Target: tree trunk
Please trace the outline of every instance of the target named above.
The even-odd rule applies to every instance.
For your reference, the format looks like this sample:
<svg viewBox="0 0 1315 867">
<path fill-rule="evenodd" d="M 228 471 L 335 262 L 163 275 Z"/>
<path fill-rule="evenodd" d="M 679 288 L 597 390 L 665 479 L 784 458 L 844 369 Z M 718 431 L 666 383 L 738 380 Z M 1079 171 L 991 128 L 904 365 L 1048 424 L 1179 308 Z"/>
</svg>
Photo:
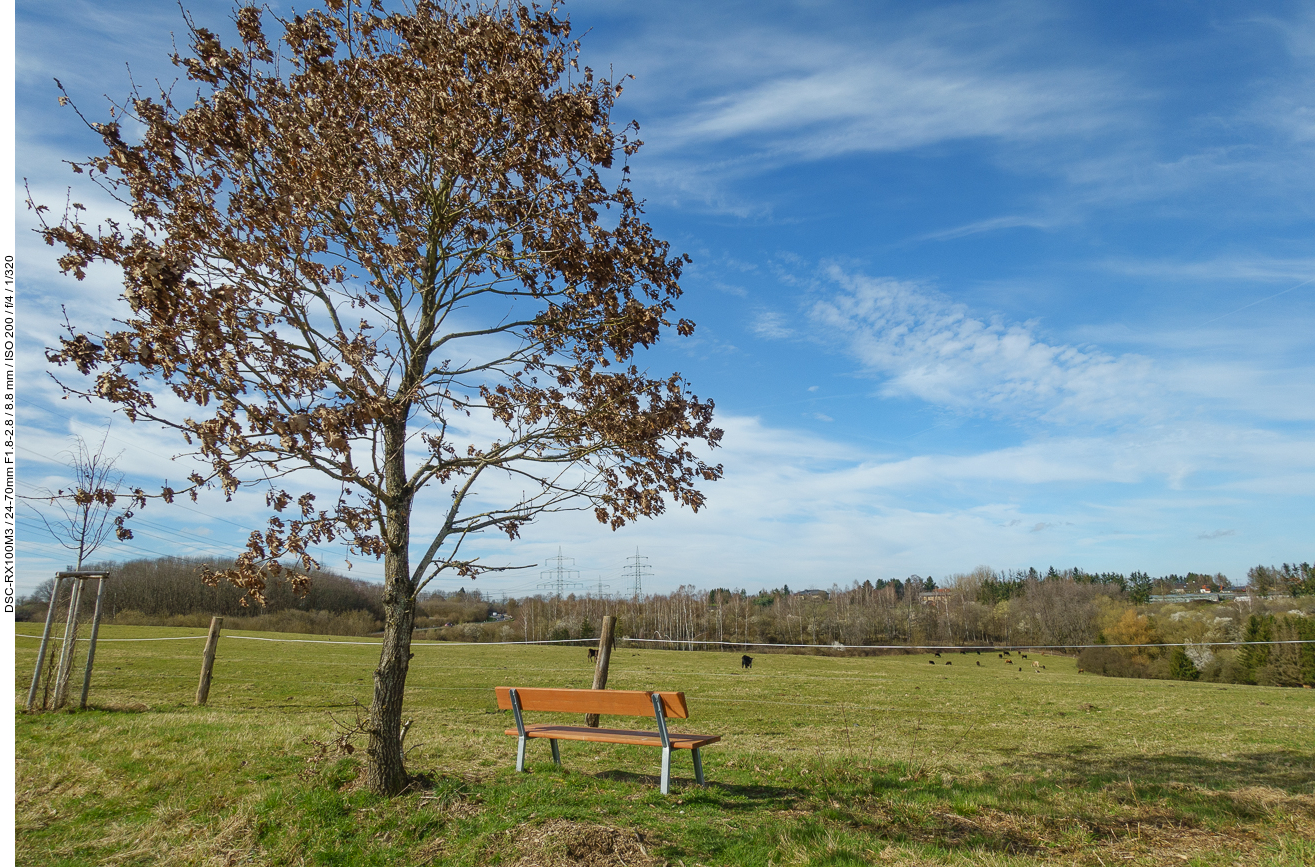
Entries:
<svg viewBox="0 0 1315 867">
<path fill-rule="evenodd" d="M 384 559 L 385 584 L 383 598 L 385 621 L 380 661 L 374 673 L 374 693 L 368 721 L 367 787 L 376 794 L 391 796 L 400 793 L 410 780 L 405 769 L 402 739 L 402 712 L 405 684 L 412 655 L 410 649 L 415 619 L 415 583 L 410 575 L 408 551 L 412 496 L 406 489 L 404 453 L 405 424 L 386 428 L 384 439 L 386 489 L 390 495 L 384 533 L 387 546 Z"/>
<path fill-rule="evenodd" d="M 401 732 L 404 691 L 411 655 L 410 648 L 415 615 L 415 604 L 408 587 L 397 585 L 410 582 L 395 582 L 386 578 L 384 601 L 386 616 L 380 661 L 374 673 L 374 695 L 369 718 L 367 785 L 370 790 L 381 795 L 396 795 L 406 786 L 408 779 L 404 763 Z"/>
</svg>

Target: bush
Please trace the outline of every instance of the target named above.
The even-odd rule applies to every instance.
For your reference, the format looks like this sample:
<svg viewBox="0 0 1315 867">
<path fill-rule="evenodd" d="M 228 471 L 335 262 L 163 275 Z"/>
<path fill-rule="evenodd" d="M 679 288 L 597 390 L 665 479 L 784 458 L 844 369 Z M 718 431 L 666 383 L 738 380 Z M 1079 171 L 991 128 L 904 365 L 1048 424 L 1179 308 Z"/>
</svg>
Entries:
<svg viewBox="0 0 1315 867">
<path fill-rule="evenodd" d="M 1087 671 L 1107 676 L 1120 677 L 1147 678 L 1152 676 L 1147 662 L 1124 653 L 1119 648 L 1101 647 L 1085 648 L 1078 656 L 1078 666 Z"/>
</svg>

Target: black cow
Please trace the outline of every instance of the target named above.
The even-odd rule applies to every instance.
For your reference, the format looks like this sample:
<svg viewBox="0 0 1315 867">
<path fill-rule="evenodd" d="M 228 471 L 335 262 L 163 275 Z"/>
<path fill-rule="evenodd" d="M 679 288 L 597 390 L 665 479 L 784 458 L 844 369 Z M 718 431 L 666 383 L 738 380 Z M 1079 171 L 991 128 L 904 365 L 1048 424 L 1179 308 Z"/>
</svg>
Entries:
<svg viewBox="0 0 1315 867">
<path fill-rule="evenodd" d="M 589 648 L 587 652 L 588 652 L 588 658 L 593 661 L 597 656 L 598 652 L 597 648 Z"/>
<path fill-rule="evenodd" d="M 751 669 L 753 661 L 753 657 L 746 655 L 742 655 L 741 663 L 742 665 L 742 669 Z"/>
</svg>

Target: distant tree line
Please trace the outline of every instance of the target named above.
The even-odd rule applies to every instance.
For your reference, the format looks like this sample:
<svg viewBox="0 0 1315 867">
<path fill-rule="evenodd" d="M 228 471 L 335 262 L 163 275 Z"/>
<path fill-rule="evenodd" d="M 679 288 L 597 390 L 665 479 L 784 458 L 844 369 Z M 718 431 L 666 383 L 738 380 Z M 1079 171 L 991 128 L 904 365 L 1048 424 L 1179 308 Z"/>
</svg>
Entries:
<svg viewBox="0 0 1315 867">
<path fill-rule="evenodd" d="M 1291 564 L 1285 563 L 1278 567 L 1260 565 L 1248 570 L 1249 587 L 1259 595 L 1284 594 L 1294 596 L 1306 596 L 1315 595 L 1315 567 L 1304 562 L 1299 564 Z"/>
<path fill-rule="evenodd" d="M 351 579 L 329 571 L 313 571 L 307 592 L 300 594 L 293 589 L 289 574 L 269 577 L 262 604 L 245 597 L 243 591 L 226 581 L 210 587 L 199 579 L 202 567 L 224 568 L 221 558 L 163 558 L 89 565 L 84 569 L 109 571 L 104 598 L 104 622 L 125 625 L 206 625 L 214 614 L 225 617 L 225 628 L 274 630 L 292 632 L 359 635 L 378 630 L 383 614 L 380 586 L 369 582 Z M 56 581 L 49 579 L 16 606 L 17 620 L 43 620 Z M 80 605 L 80 618 L 85 622 L 94 609 L 95 593 L 84 593 Z M 69 599 L 67 582 L 56 614 L 62 618 Z"/>
</svg>

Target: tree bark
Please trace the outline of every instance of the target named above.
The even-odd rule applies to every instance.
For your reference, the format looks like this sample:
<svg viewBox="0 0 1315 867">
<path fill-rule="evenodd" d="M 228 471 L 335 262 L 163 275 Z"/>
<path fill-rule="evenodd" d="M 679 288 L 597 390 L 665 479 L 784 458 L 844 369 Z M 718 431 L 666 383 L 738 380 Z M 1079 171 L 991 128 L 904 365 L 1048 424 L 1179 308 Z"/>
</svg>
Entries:
<svg viewBox="0 0 1315 867">
<path fill-rule="evenodd" d="M 369 715 L 366 785 L 375 794 L 390 796 L 400 793 L 410 781 L 405 768 L 402 740 L 402 711 L 406 679 L 412 654 L 410 650 L 415 620 L 415 584 L 409 570 L 409 530 L 413 494 L 407 489 L 404 454 L 405 422 L 386 427 L 384 439 L 385 484 L 389 497 L 384 534 L 387 545 L 384 560 L 385 584 L 383 598 L 385 617 L 383 641 L 379 663 L 374 673 L 374 693 Z"/>
</svg>

